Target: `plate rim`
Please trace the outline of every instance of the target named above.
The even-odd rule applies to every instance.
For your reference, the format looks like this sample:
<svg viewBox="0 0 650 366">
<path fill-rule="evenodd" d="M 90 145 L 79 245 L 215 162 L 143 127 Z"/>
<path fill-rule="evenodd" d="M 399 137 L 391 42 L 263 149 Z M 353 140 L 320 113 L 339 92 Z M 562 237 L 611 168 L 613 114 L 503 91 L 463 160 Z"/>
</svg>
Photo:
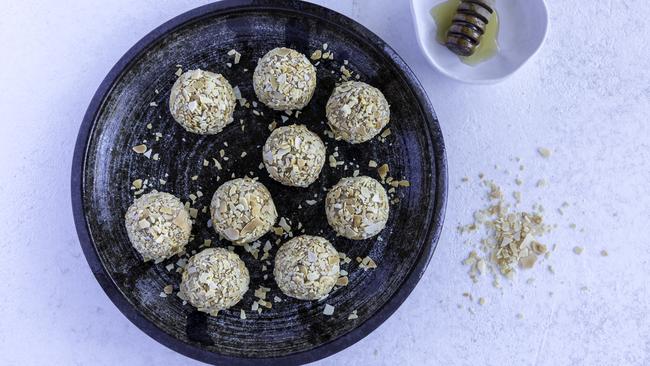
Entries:
<svg viewBox="0 0 650 366">
<path fill-rule="evenodd" d="M 297 0 L 223 0 L 189 10 L 165 22 L 148 33 L 127 51 L 110 70 L 94 94 L 82 120 L 76 140 L 71 171 L 71 199 L 74 221 L 81 248 L 89 266 L 101 288 L 124 316 L 147 335 L 168 348 L 193 359 L 212 364 L 249 365 L 283 365 L 308 363 L 330 356 L 352 345 L 371 333 L 390 317 L 408 297 L 424 273 L 437 246 L 443 225 L 448 191 L 446 154 L 443 137 L 436 114 L 424 89 L 412 71 L 396 52 L 374 33 L 352 19 L 331 9 L 319 5 Z M 345 26 L 357 33 L 400 69 L 404 80 L 418 101 L 425 117 L 430 134 L 436 185 L 434 203 L 431 214 L 432 222 L 419 258 L 397 291 L 372 315 L 349 332 L 308 350 L 272 358 L 240 358 L 212 352 L 182 341 L 166 333 L 134 308 L 108 274 L 100 260 L 88 226 L 84 207 L 85 165 L 91 134 L 95 126 L 95 121 L 105 100 L 120 77 L 139 56 L 178 27 L 205 17 L 241 10 L 271 9 L 303 12 L 331 23 L 335 23 L 338 27 Z"/>
</svg>

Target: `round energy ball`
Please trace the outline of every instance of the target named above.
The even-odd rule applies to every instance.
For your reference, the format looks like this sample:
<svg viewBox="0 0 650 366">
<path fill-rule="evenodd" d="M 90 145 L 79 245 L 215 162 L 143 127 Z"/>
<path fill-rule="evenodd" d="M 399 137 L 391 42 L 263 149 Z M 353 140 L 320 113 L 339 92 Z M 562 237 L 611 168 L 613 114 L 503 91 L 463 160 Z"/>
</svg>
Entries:
<svg viewBox="0 0 650 366">
<path fill-rule="evenodd" d="M 316 69 L 305 55 L 288 48 L 275 48 L 263 56 L 259 61 L 254 71 L 253 84 L 255 92 L 259 100 L 267 106 L 275 110 L 288 110 L 301 109 L 308 104 L 312 97 L 316 86 Z"/>
<path fill-rule="evenodd" d="M 329 125 L 337 139 L 342 139 L 353 144 L 365 142 L 376 136 L 388 123 L 390 119 L 390 107 L 381 91 L 365 83 L 356 81 L 349 81 L 341 84 L 335 88 L 326 105 L 326 115 Z"/>
<path fill-rule="evenodd" d="M 327 295 L 334 286 L 339 276 L 339 255 L 335 248 L 324 237 L 303 235 L 292 239 L 282 245 L 276 254 L 274 272 L 274 276 L 279 288 L 285 295 L 303 300 L 315 300 Z"/>
<path fill-rule="evenodd" d="M 222 131 L 224 127 L 233 121 L 233 112 L 235 108 L 236 100 L 233 89 L 228 81 L 220 74 L 197 69 L 185 72 L 175 81 L 170 93 L 169 106 L 172 117 L 188 132 L 206 135 L 216 134 Z"/>
<path fill-rule="evenodd" d="M 314 133 L 310 131 L 303 125 L 291 125 L 274 129 L 263 147 L 263 162 L 271 178 L 285 185 L 299 187 L 306 187 L 317 180 L 325 161 L 326 149 L 321 139 Z"/>
<path fill-rule="evenodd" d="M 242 245 L 256 240 L 270 230 L 277 218 L 276 208 L 269 192 L 263 184 L 247 177 L 228 181 L 219 187 L 213 195 L 210 208 L 211 212 L 212 224 L 216 232 L 237 245 Z"/>
<path fill-rule="evenodd" d="M 365 176 L 342 178 L 327 194 L 325 202 L 326 216 L 329 224 L 339 235 L 355 240 L 362 240 L 376 235 L 384 228 L 389 216 L 389 204 L 386 190 L 376 179 Z"/>
<path fill-rule="evenodd" d="M 128 236 L 133 246 L 142 256 L 145 261 L 153 260 L 158 262 L 183 252 L 190 238 L 192 224 L 189 214 L 180 200 L 172 194 L 154 191 L 143 195 L 134 201 L 125 214 L 125 224 Z"/>
<path fill-rule="evenodd" d="M 200 311 L 216 316 L 220 310 L 228 309 L 238 303 L 248 289 L 250 279 L 248 270 L 238 255 L 223 248 L 208 248 L 190 258 L 182 274 L 179 294 L 182 299 L 186 300 Z"/>
</svg>

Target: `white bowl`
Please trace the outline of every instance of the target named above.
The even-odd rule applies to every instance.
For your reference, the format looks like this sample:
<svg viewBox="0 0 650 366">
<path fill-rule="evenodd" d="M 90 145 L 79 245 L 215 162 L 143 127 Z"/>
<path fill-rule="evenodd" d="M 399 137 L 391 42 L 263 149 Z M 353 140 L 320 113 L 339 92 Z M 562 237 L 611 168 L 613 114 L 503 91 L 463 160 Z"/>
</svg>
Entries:
<svg viewBox="0 0 650 366">
<path fill-rule="evenodd" d="M 436 41 L 437 26 L 431 15 L 431 8 L 447 0 L 411 0 L 411 10 L 416 33 L 420 47 L 432 65 L 441 73 L 451 78 L 468 83 L 495 83 L 503 80 L 514 73 L 522 66 L 538 51 L 546 36 L 548 21 L 548 13 L 544 0 L 496 0 L 496 10 L 499 16 L 499 30 L 497 40 L 499 49 L 494 56 L 474 66 L 470 66 L 461 62 L 459 58 L 445 47 Z"/>
</svg>

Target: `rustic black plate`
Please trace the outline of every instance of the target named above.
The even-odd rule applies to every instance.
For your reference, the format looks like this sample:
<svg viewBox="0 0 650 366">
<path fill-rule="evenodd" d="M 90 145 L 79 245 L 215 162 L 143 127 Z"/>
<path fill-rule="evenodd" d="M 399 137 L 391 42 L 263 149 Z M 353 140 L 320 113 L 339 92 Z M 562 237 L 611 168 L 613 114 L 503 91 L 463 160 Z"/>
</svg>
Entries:
<svg viewBox="0 0 650 366">
<path fill-rule="evenodd" d="M 379 326 L 404 301 L 421 277 L 433 253 L 441 230 L 446 198 L 446 166 L 443 140 L 435 113 L 417 79 L 396 53 L 375 35 L 349 18 L 317 5 L 295 1 L 229 0 L 197 8 L 160 26 L 135 45 L 110 72 L 97 91 L 85 115 L 77 141 L 72 172 L 72 200 L 77 229 L 83 251 L 99 283 L 119 309 L 137 326 L 161 343 L 188 356 L 213 364 L 298 364 L 320 359 L 351 345 Z M 198 189 L 204 193 L 194 207 L 206 207 L 216 187 L 232 176 L 258 175 L 273 195 L 280 216 L 289 218 L 296 233 L 299 221 L 305 233 L 323 235 L 332 241 L 336 248 L 352 258 L 370 256 L 378 263 L 378 269 L 363 271 L 355 261 L 344 267 L 349 273 L 350 285 L 334 290 L 324 302 L 305 302 L 289 299 L 280 293 L 272 278 L 272 258 L 278 246 L 274 244 L 267 269 L 242 248 L 236 249 L 251 272 L 251 289 L 238 305 L 214 318 L 198 312 L 175 296 L 158 296 L 167 283 L 178 289 L 179 275 L 164 268 L 178 258 L 158 264 L 144 263 L 129 243 L 123 223 L 124 212 L 134 199 L 133 180 L 148 179 L 148 190 L 156 189 L 173 193 L 186 202 Z M 325 166 L 319 180 L 307 189 L 290 188 L 274 183 L 260 166 L 262 145 L 269 134 L 268 125 L 274 120 L 283 125 L 280 114 L 264 107 L 236 109 L 235 122 L 215 137 L 189 134 L 173 121 L 168 111 L 168 97 L 177 69 L 201 68 L 224 74 L 250 100 L 255 100 L 251 80 L 257 59 L 273 47 L 288 46 L 309 55 L 327 42 L 336 59 L 318 64 L 318 86 L 314 98 L 298 118 L 292 117 L 285 124 L 301 122 L 320 135 L 327 144 L 328 155 L 338 150 L 338 160 L 356 162 L 362 174 L 378 177 L 376 170 L 368 166 L 369 159 L 390 165 L 390 176 L 411 181 L 411 187 L 396 190 L 387 227 L 376 239 L 355 242 L 336 237 L 325 221 L 323 202 L 326 189 L 355 169 Z M 377 140 L 355 146 L 325 137 L 324 105 L 340 75 L 340 66 L 348 59 L 347 68 L 363 80 L 381 89 L 391 105 L 391 134 L 384 143 Z M 206 239 L 212 239 L 215 246 L 228 246 L 207 226 L 208 214 L 200 212 L 193 229 L 195 239 L 189 244 L 192 252 Z M 251 311 L 254 289 L 261 285 L 271 288 L 270 299 L 277 295 L 284 300 L 260 314 Z M 131 147 L 143 143 L 153 150 L 151 158 L 132 152 Z M 218 171 L 211 161 L 224 148 L 228 160 L 220 158 L 224 170 Z M 229 67 L 231 48 L 243 53 L 240 64 Z M 325 302 L 336 307 L 333 317 L 322 315 Z M 359 317 L 355 320 L 346 319 L 354 309 Z M 240 309 L 246 310 L 247 320 L 240 320 Z M 304 203 L 312 198 L 318 201 L 314 206 Z M 273 233 L 262 239 L 278 240 Z M 252 108 L 264 114 L 255 116 Z"/>
</svg>

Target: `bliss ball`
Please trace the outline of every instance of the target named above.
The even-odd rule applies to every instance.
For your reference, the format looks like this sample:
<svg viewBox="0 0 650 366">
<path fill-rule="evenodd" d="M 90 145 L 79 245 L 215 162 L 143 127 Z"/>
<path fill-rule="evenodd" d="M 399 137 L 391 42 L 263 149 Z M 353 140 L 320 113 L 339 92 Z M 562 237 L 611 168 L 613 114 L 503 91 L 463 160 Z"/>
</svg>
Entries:
<svg viewBox="0 0 650 366">
<path fill-rule="evenodd" d="M 190 258 L 182 274 L 179 296 L 201 311 L 216 316 L 220 310 L 228 309 L 238 303 L 243 297 L 249 286 L 249 273 L 244 263 L 237 254 L 223 248 L 208 248 Z"/>
<path fill-rule="evenodd" d="M 277 218 L 276 208 L 269 192 L 263 184 L 250 178 L 241 178 L 228 181 L 219 187 L 213 195 L 210 208 L 211 212 L 212 224 L 216 232 L 235 244 L 241 245 L 255 241 L 270 230 Z"/>
<path fill-rule="evenodd" d="M 222 131 L 224 127 L 233 121 L 233 112 L 235 108 L 236 100 L 233 89 L 228 81 L 220 74 L 197 69 L 185 72 L 175 82 L 171 90 L 169 104 L 171 115 L 183 128 L 189 132 L 206 135 L 216 134 Z"/>
<path fill-rule="evenodd" d="M 299 187 L 306 187 L 317 180 L 325 161 L 326 149 L 321 139 L 314 133 L 310 131 L 303 125 L 291 125 L 274 129 L 263 147 L 263 162 L 271 178 L 285 185 Z"/>
<path fill-rule="evenodd" d="M 376 235 L 385 227 L 389 213 L 389 204 L 386 189 L 376 180 L 366 176 L 342 178 L 328 193 L 325 200 L 326 216 L 329 224 L 339 235 L 355 240 L 362 240 Z"/>
<path fill-rule="evenodd" d="M 376 136 L 388 123 L 390 119 L 390 110 L 389 105 L 381 91 L 365 83 L 356 81 L 349 81 L 341 84 L 335 88 L 326 105 L 326 116 L 330 127 L 337 139 L 342 139 L 353 144 L 365 142 Z"/>
<path fill-rule="evenodd" d="M 172 194 L 154 191 L 138 197 L 128 209 L 125 216 L 125 224 L 128 236 L 133 246 L 142 256 L 145 261 L 153 260 L 159 262 L 172 256 L 183 252 L 190 238 L 192 224 L 189 214 L 180 200 Z"/>
<path fill-rule="evenodd" d="M 254 90 L 259 100 L 271 109 L 284 111 L 288 110 L 301 109 L 307 105 L 312 98 L 316 85 L 316 69 L 305 55 L 288 48 L 275 48 L 262 57 L 254 70 L 253 81 Z"/>
<path fill-rule="evenodd" d="M 315 300 L 327 295 L 334 286 L 339 276 L 339 255 L 335 248 L 324 237 L 304 235 L 292 239 L 282 245 L 276 255 L 273 275 L 279 288 L 285 295 L 302 300 Z"/>
</svg>

